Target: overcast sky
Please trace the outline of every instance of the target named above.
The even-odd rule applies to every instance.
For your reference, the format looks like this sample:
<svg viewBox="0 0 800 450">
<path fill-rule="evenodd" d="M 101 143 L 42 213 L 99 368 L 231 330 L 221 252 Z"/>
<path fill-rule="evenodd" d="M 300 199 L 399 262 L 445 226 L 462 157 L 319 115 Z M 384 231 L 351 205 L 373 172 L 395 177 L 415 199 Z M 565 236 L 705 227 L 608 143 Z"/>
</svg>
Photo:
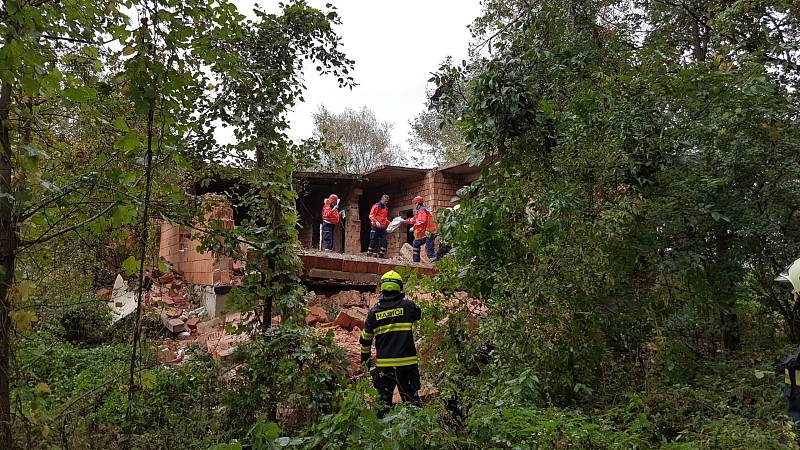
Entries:
<svg viewBox="0 0 800 450">
<path fill-rule="evenodd" d="M 466 58 L 470 36 L 467 27 L 480 13 L 479 0 L 411 0 L 399 1 L 377 0 L 309 0 L 312 5 L 321 8 L 329 2 L 335 5 L 343 21 L 336 31 L 342 36 L 345 54 L 355 61 L 354 79 L 360 85 L 351 90 L 339 89 L 335 79 L 317 76 L 313 68 L 305 73 L 308 90 L 304 103 L 297 105 L 290 115 L 291 125 L 290 138 L 297 139 L 310 137 L 313 129 L 312 115 L 322 103 L 333 112 L 339 112 L 346 108 L 370 107 L 379 120 L 394 123 L 394 142 L 404 150 L 408 150 L 409 121 L 424 109 L 427 81 L 446 56 L 453 56 L 457 61 Z M 249 16 L 254 2 L 250 0 L 234 0 L 241 12 Z M 265 6 L 278 3 L 262 1 L 258 4 Z"/>
</svg>

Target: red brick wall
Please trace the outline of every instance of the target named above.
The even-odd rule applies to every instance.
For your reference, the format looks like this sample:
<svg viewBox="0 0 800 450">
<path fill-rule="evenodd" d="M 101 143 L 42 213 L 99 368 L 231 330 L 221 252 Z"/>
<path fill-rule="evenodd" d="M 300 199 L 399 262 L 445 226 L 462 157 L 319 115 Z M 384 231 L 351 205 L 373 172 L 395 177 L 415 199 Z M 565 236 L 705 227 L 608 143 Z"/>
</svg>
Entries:
<svg viewBox="0 0 800 450">
<path fill-rule="evenodd" d="M 192 231 L 187 227 L 164 222 L 161 225 L 159 256 L 172 265 L 183 274 L 187 282 L 199 285 L 223 285 L 230 284 L 232 270 L 234 266 L 232 258 L 227 256 L 210 252 L 198 253 L 197 248 L 201 242 L 192 239 Z M 225 204 L 221 204 L 219 196 L 209 196 L 203 201 L 216 203 L 215 207 L 209 212 L 205 214 L 206 220 L 219 219 L 225 228 L 234 228 L 232 209 Z"/>
</svg>

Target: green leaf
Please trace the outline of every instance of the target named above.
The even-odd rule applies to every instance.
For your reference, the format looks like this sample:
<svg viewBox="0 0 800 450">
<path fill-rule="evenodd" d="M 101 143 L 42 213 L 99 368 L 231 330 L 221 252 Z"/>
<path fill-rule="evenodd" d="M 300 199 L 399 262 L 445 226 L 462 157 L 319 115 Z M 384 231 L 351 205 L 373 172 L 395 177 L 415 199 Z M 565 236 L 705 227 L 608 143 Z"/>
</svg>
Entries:
<svg viewBox="0 0 800 450">
<path fill-rule="evenodd" d="M 37 95 L 39 91 L 41 85 L 39 80 L 30 78 L 25 76 L 22 80 L 23 89 L 27 95 L 33 96 Z"/>
<path fill-rule="evenodd" d="M 17 310 L 10 313 L 11 318 L 15 326 L 15 329 L 20 333 L 24 335 L 30 334 L 32 331 L 32 324 L 38 320 L 38 316 L 36 314 L 33 310 Z"/>
<path fill-rule="evenodd" d="M 143 389 L 148 390 L 153 388 L 156 384 L 157 379 L 155 373 L 149 370 L 143 370 L 139 375 L 139 382 Z"/>
<path fill-rule="evenodd" d="M 41 382 L 36 385 L 36 386 L 34 390 L 38 395 L 46 395 L 51 394 L 51 390 L 48 384 Z"/>
<path fill-rule="evenodd" d="M 82 102 L 98 98 L 97 97 L 97 91 L 92 88 L 85 87 L 83 88 L 67 88 L 62 91 L 62 96 L 72 101 L 78 102 Z"/>
<path fill-rule="evenodd" d="M 117 227 L 134 223 L 136 218 L 138 214 L 137 208 L 133 205 L 119 205 L 114 211 L 111 218 L 111 222 L 112 226 Z"/>
<path fill-rule="evenodd" d="M 113 122 L 112 124 L 115 130 L 126 132 L 130 131 L 130 129 L 125 120 L 123 117 L 117 117 Z"/>
<path fill-rule="evenodd" d="M 95 47 L 85 47 L 81 50 L 83 50 L 84 54 L 92 58 L 97 58 L 99 54 L 99 50 Z"/>
<path fill-rule="evenodd" d="M 120 150 L 124 152 L 129 152 L 134 150 L 138 148 L 141 144 L 141 138 L 139 134 L 135 131 L 130 131 L 124 135 L 117 140 L 114 145 L 116 150 Z"/>
<path fill-rule="evenodd" d="M 135 273 L 139 270 L 140 265 L 140 261 L 133 256 L 130 256 L 123 262 L 122 267 L 125 273 L 129 276 Z"/>
</svg>

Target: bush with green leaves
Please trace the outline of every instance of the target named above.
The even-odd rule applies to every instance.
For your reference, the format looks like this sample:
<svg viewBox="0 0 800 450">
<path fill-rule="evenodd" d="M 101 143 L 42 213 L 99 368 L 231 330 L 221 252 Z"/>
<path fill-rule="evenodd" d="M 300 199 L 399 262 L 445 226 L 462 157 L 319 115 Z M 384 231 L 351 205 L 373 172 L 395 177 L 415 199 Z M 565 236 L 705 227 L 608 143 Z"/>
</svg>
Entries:
<svg viewBox="0 0 800 450">
<path fill-rule="evenodd" d="M 279 422 L 282 426 L 290 428 L 308 424 L 323 414 L 331 412 L 335 406 L 335 394 L 347 381 L 346 375 L 350 362 L 344 349 L 333 344 L 333 332 L 320 336 L 313 328 L 284 326 L 271 328 L 248 344 L 239 346 L 237 350 L 229 359 L 230 370 L 235 372 L 230 388 L 224 396 L 224 403 L 229 410 L 228 416 L 231 426 L 236 429 L 245 429 L 259 419 Z"/>
</svg>

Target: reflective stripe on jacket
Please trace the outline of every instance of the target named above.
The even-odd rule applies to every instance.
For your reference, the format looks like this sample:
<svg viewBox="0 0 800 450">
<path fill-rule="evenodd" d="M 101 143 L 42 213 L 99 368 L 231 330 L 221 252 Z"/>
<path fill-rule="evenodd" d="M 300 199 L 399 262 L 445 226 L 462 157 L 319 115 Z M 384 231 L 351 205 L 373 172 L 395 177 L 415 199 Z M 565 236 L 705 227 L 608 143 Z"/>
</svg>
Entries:
<svg viewBox="0 0 800 450">
<path fill-rule="evenodd" d="M 397 293 L 390 295 L 381 294 L 378 304 L 370 309 L 360 338 L 362 363 L 371 360 L 371 349 L 373 338 L 375 341 L 377 367 L 397 367 L 418 364 L 418 359 L 412 329 L 412 323 L 421 319 L 421 309 L 412 301 L 405 299 L 403 293 Z"/>
</svg>

